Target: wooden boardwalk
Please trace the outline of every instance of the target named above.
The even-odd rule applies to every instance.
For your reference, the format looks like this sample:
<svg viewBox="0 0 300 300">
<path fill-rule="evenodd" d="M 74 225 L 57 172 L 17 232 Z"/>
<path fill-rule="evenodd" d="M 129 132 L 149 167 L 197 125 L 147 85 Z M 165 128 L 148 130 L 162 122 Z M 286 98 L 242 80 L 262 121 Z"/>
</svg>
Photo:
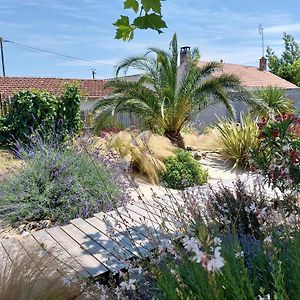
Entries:
<svg viewBox="0 0 300 300">
<path fill-rule="evenodd" d="M 114 211 L 103 213 L 97 213 L 93 217 L 86 219 L 77 218 L 69 222 L 70 224 L 63 226 L 58 226 L 33 232 L 29 235 L 20 239 L 12 238 L 0 241 L 0 262 L 7 260 L 14 261 L 17 255 L 28 255 L 34 250 L 48 252 L 69 268 L 85 277 L 96 277 L 108 272 L 116 272 L 126 267 L 124 261 L 134 258 L 139 258 L 148 256 L 159 240 L 165 237 L 166 233 L 161 230 L 161 225 L 163 221 L 161 209 L 158 204 L 154 202 L 147 201 L 147 205 L 140 201 L 133 204 L 129 204 Z M 175 232 L 176 228 L 170 221 L 166 225 L 169 232 Z M 161 205 L 163 208 L 166 204 Z"/>
<path fill-rule="evenodd" d="M 115 272 L 126 267 L 124 262 L 133 258 L 140 258 L 147 257 L 162 239 L 179 236 L 176 227 L 176 214 L 173 201 L 176 201 L 182 204 L 182 198 L 176 196 L 172 201 L 166 198 L 146 199 L 145 202 L 138 201 L 119 208 L 117 210 L 105 213 L 97 213 L 93 217 L 86 219 L 77 218 L 69 222 L 70 224 L 63 226 L 58 226 L 33 232 L 28 236 L 18 239 L 12 238 L 0 241 L 0 267 L 2 262 L 6 260 L 13 261 L 16 255 L 29 254 L 34 249 L 45 252 L 45 250 L 75 272 L 87 277 L 97 277 L 108 272 Z M 203 186 L 203 192 L 207 192 L 207 187 Z M 167 230 L 162 230 L 163 223 Z M 232 186 L 232 184 L 227 183 L 226 186 Z"/>
</svg>

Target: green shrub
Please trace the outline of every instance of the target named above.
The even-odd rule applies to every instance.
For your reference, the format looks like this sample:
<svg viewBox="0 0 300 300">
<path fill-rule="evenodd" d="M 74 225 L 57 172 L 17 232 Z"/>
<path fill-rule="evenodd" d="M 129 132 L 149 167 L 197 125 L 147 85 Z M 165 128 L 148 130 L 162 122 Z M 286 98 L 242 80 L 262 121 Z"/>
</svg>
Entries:
<svg viewBox="0 0 300 300">
<path fill-rule="evenodd" d="M 0 120 L 0 144 L 7 144 L 12 143 L 17 140 L 28 143 L 33 132 L 39 132 L 45 138 L 50 135 L 54 131 L 59 134 L 62 140 L 67 134 L 76 134 L 82 129 L 82 122 L 80 118 L 80 92 L 78 86 L 75 84 L 65 86 L 64 94 L 59 98 L 45 91 L 33 90 L 27 90 L 21 91 L 15 94 L 7 114 Z"/>
<path fill-rule="evenodd" d="M 64 94 L 61 97 L 58 102 L 57 113 L 57 127 L 56 131 L 61 134 L 65 135 L 70 134 L 74 134 L 79 133 L 83 126 L 83 123 L 81 119 L 80 112 L 81 93 L 79 87 L 75 84 L 69 84 L 65 86 Z"/>
<path fill-rule="evenodd" d="M 164 161 L 166 168 L 165 172 L 162 174 L 162 178 L 168 187 L 178 189 L 183 189 L 195 185 L 201 185 L 207 182 L 208 176 L 208 172 L 201 167 L 199 163 L 195 160 L 189 152 L 182 150 L 178 150 L 175 157 L 167 157 Z"/>
<path fill-rule="evenodd" d="M 57 106 L 57 100 L 55 96 L 47 92 L 34 90 L 30 91 L 20 91 L 14 95 L 8 114 L 4 117 L 0 134 L 2 136 L 0 139 L 8 142 L 14 139 L 19 139 L 27 142 L 33 130 L 42 131 L 47 135 L 53 128 L 56 120 Z"/>
<path fill-rule="evenodd" d="M 233 162 L 235 167 L 244 167 L 248 166 L 248 161 L 246 158 L 249 148 L 255 148 L 258 144 L 258 127 L 255 120 L 252 119 L 250 115 L 246 115 L 241 114 L 240 119 L 240 123 L 236 123 L 235 121 L 231 120 L 221 120 L 216 126 L 220 134 L 219 143 L 220 150 L 221 154 L 225 159 Z"/>
<path fill-rule="evenodd" d="M 93 157 L 66 144 L 58 145 L 47 143 L 40 141 L 39 143 L 26 149 L 22 149 L 21 156 L 25 161 L 24 167 L 15 175 L 1 182 L 0 193 L 1 197 L 0 206 L 11 206 L 13 210 L 9 217 L 12 222 L 21 222 L 25 220 L 39 220 L 48 219 L 61 224 L 66 223 L 70 220 L 79 217 L 85 218 L 89 217 L 94 213 L 111 208 L 115 205 L 120 204 L 121 189 L 118 185 L 120 174 L 116 175 L 117 170 L 110 170 L 104 164 L 105 162 Z"/>
</svg>

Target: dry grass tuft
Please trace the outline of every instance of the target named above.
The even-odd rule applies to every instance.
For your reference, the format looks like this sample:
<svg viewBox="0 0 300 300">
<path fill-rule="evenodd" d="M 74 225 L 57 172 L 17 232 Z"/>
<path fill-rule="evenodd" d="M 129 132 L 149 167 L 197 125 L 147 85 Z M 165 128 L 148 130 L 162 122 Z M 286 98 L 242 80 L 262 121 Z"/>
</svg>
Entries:
<svg viewBox="0 0 300 300">
<path fill-rule="evenodd" d="M 194 133 L 182 133 L 182 134 L 186 147 L 190 147 L 193 149 L 201 151 L 216 151 L 218 148 L 218 144 L 219 134 L 217 129 L 210 129 L 207 133 L 199 135 Z"/>
<path fill-rule="evenodd" d="M 109 146 L 120 154 L 122 158 L 130 162 L 131 166 L 140 173 L 148 178 L 151 183 L 159 184 L 159 174 L 166 169 L 163 161 L 166 157 L 175 156 L 174 151 L 176 148 L 167 138 L 154 134 L 149 131 L 145 131 L 141 133 L 138 131 L 122 131 L 113 136 L 109 142 Z"/>
<path fill-rule="evenodd" d="M 0 149 L 0 180 L 3 178 L 15 173 L 16 172 L 21 168 L 24 162 L 21 160 L 16 158 L 13 153 L 7 150 L 4 150 Z"/>
<path fill-rule="evenodd" d="M 58 300 L 79 299 L 80 293 L 80 284 L 76 281 L 67 279 L 66 271 L 60 266 L 54 258 L 46 254 L 42 255 L 39 253 L 32 252 L 31 254 L 27 255 L 22 254 L 14 255 L 16 257 L 12 260 L 2 258 L 0 268 L 0 299 L 11 300 Z"/>
</svg>

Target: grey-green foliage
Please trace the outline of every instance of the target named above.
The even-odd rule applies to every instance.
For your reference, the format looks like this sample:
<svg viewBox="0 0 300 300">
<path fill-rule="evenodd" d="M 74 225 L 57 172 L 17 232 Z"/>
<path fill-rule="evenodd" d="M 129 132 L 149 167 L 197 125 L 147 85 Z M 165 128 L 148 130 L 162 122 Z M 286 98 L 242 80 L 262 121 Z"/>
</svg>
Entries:
<svg viewBox="0 0 300 300">
<path fill-rule="evenodd" d="M 20 156 L 25 160 L 24 167 L 16 174 L 7 178 L 4 182 L 1 182 L 0 193 L 1 195 L 0 206 L 14 207 L 13 212 L 8 216 L 12 222 L 27 220 L 34 220 L 49 219 L 61 224 L 66 223 L 70 220 L 79 217 L 85 218 L 90 216 L 94 213 L 101 211 L 114 204 L 119 193 L 119 188 L 116 184 L 112 171 L 108 171 L 104 165 L 98 160 L 83 152 L 78 151 L 72 146 L 64 144 L 60 145 L 41 142 L 22 151 Z"/>
</svg>

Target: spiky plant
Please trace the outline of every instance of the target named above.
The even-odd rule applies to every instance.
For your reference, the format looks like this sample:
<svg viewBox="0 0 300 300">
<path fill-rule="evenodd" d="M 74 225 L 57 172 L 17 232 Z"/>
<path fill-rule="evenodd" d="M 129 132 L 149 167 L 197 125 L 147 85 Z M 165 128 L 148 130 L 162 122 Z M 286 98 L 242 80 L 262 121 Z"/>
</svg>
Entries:
<svg viewBox="0 0 300 300">
<path fill-rule="evenodd" d="M 294 109 L 293 101 L 287 97 L 282 89 L 275 87 L 270 86 L 264 89 L 258 89 L 253 92 L 252 96 L 252 100 L 250 104 L 250 113 L 255 116 L 262 117 L 274 116 L 278 114 L 287 113 L 293 113 Z"/>
<path fill-rule="evenodd" d="M 171 140 L 177 146 L 184 148 L 184 142 L 180 133 L 181 129 L 191 118 L 192 114 L 200 111 L 211 105 L 222 102 L 231 114 L 234 114 L 230 99 L 230 91 L 236 90 L 240 87 L 239 80 L 236 76 L 220 73 L 221 69 L 220 64 L 214 62 L 198 67 L 199 53 L 198 49 L 194 49 L 190 59 L 178 68 L 178 50 L 176 33 L 174 35 L 168 52 L 157 48 L 151 48 L 144 56 L 132 57 L 123 60 L 117 69 L 117 77 L 121 70 L 127 71 L 130 67 L 140 70 L 142 73 L 138 81 L 129 81 L 125 79 L 117 78 L 108 82 L 105 87 L 111 91 L 111 95 L 109 98 L 100 100 L 95 108 L 99 113 L 95 124 L 104 123 L 106 119 L 117 113 L 133 113 L 139 117 L 147 128 L 163 134 Z"/>
<path fill-rule="evenodd" d="M 255 120 L 252 119 L 250 115 L 246 115 L 241 114 L 240 119 L 240 123 L 236 123 L 235 121 L 223 119 L 218 121 L 220 121 L 216 126 L 219 132 L 219 150 L 221 154 L 225 159 L 234 163 L 234 167 L 248 167 L 248 161 L 246 160 L 246 156 L 250 148 L 256 149 L 258 143 L 258 127 Z"/>
</svg>

